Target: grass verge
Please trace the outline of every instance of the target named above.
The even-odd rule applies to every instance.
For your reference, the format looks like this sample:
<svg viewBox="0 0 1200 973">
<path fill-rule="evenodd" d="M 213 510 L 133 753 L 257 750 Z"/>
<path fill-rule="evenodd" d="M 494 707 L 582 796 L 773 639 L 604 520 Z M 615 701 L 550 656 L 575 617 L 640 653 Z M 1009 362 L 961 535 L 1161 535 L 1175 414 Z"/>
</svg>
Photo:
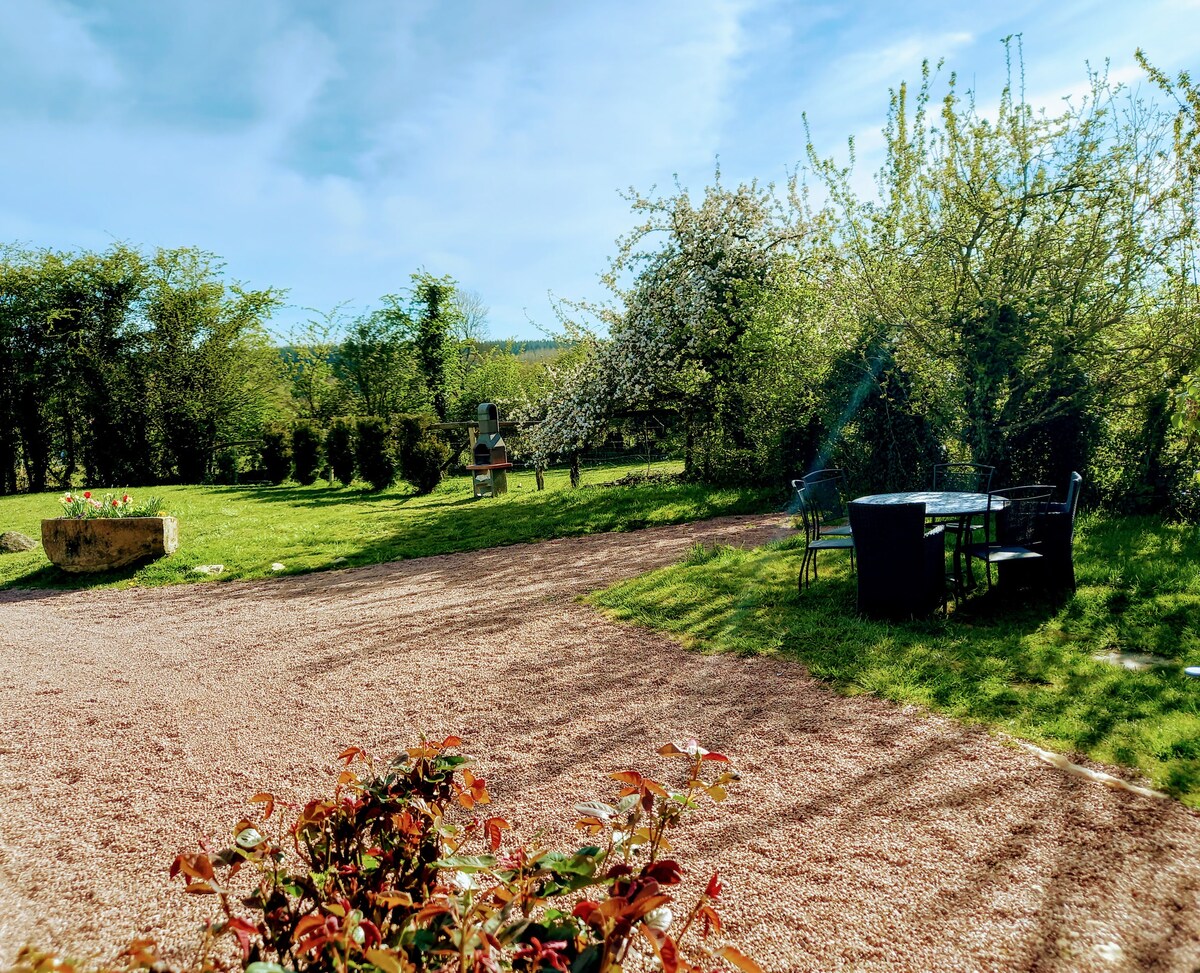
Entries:
<svg viewBox="0 0 1200 973">
<path fill-rule="evenodd" d="M 727 549 L 694 550 L 685 563 L 639 577 L 594 595 L 591 600 L 611 616 L 669 632 L 701 651 L 776 654 L 801 661 L 816 675 L 848 693 L 868 692 L 988 726 L 1056 750 L 1130 768 L 1193 807 L 1200 807 L 1200 681 L 1183 675 L 1184 666 L 1200 665 L 1200 535 L 1194 527 L 1165 524 L 1153 518 L 1081 518 L 1076 540 L 1077 594 L 1057 604 L 1030 596 L 1015 604 L 979 594 L 944 619 L 889 625 L 855 616 L 855 583 L 846 558 L 822 557 L 822 579 L 801 595 L 795 586 L 803 545 L 790 541 L 749 552 Z M 1160 668 L 1132 672 L 1094 658 L 1112 651 L 1154 654 L 1167 660 Z"/>
<path fill-rule="evenodd" d="M 0 555 L 0 588 L 57 588 L 150 586 L 209 579 L 193 570 L 200 565 L 223 564 L 222 580 L 271 576 L 273 563 L 280 563 L 288 573 L 361 565 L 569 536 L 633 529 L 771 509 L 772 499 L 767 490 L 714 489 L 697 484 L 651 482 L 622 486 L 601 485 L 631 473 L 645 472 L 646 464 L 617 464 L 585 470 L 582 489 L 570 489 L 566 470 L 547 470 L 545 491 L 536 491 L 533 473 L 511 474 L 507 496 L 474 501 L 468 477 L 449 478 L 428 496 L 418 497 L 403 483 L 378 493 L 329 485 L 261 487 L 181 486 L 129 490 L 138 501 L 152 493 L 162 498 L 162 508 L 179 519 L 180 549 L 172 555 L 136 569 L 95 575 L 68 576 L 50 565 L 41 549 Z M 0 497 L 0 530 L 16 530 L 40 539 L 40 520 L 60 514 L 57 493 Z M 653 472 L 678 472 L 679 464 L 658 463 Z"/>
</svg>

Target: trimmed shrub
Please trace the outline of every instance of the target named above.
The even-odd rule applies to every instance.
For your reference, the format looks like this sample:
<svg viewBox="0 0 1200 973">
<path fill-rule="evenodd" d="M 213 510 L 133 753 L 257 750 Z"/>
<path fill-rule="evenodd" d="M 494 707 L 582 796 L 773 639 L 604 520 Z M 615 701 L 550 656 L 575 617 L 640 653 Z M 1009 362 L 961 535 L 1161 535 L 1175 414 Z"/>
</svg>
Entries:
<svg viewBox="0 0 1200 973">
<path fill-rule="evenodd" d="M 235 447 L 227 447 L 218 451 L 215 456 L 213 482 L 219 484 L 236 484 L 239 478 L 240 458 L 240 451 Z"/>
<path fill-rule="evenodd" d="M 263 431 L 261 451 L 262 464 L 268 481 L 276 486 L 288 479 L 292 464 L 292 451 L 290 431 L 286 425 L 276 422 L 267 424 Z"/>
<path fill-rule="evenodd" d="M 430 428 L 433 421 L 426 415 L 403 415 L 398 418 L 395 425 L 400 474 L 402 478 L 413 485 L 421 495 L 430 494 L 442 479 L 442 473 L 453 457 L 454 451 L 441 435 Z"/>
<path fill-rule="evenodd" d="M 377 417 L 364 417 L 357 420 L 356 449 L 356 460 L 360 476 L 376 491 L 383 490 L 395 481 L 397 471 L 392 446 L 391 430 L 385 420 Z"/>
<path fill-rule="evenodd" d="M 291 431 L 291 440 L 293 456 L 294 479 L 301 485 L 310 485 L 315 482 L 320 472 L 322 463 L 322 436 L 320 428 L 314 421 L 307 419 L 294 421 Z"/>
<path fill-rule="evenodd" d="M 452 458 L 453 449 L 435 434 L 426 434 L 415 443 L 402 458 L 404 465 L 403 477 L 415 486 L 420 495 L 429 494 L 436 488 L 442 477 L 443 470 Z"/>
<path fill-rule="evenodd" d="M 334 476 L 342 485 L 347 486 L 352 483 L 356 469 L 355 446 L 355 424 L 353 419 L 342 417 L 333 418 L 325 440 L 325 454 Z"/>
</svg>

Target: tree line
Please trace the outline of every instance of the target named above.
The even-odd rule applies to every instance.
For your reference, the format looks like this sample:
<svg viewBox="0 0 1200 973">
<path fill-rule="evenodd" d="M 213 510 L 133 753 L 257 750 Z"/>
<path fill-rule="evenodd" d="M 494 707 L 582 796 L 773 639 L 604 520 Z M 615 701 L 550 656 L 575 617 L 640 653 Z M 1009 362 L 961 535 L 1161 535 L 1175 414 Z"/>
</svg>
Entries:
<svg viewBox="0 0 1200 973">
<path fill-rule="evenodd" d="M 364 452 L 350 473 L 381 487 L 400 474 L 429 489 L 431 465 L 446 466 L 458 451 L 450 436 L 435 444 L 425 429 L 433 422 L 473 418 L 478 401 L 516 402 L 534 393 L 546 364 L 519 344 L 486 341 L 486 305 L 451 279 L 419 271 L 402 293 L 383 296 L 375 309 L 351 318 L 337 310 L 316 318 L 282 342 L 269 331 L 270 317 L 283 305 L 283 291 L 249 289 L 227 280 L 217 257 L 191 248 L 147 252 L 119 243 L 99 254 L 0 246 L 0 493 L 66 487 L 73 483 L 137 485 L 217 479 L 232 482 L 252 468 L 279 481 L 281 436 L 288 442 L 284 476 L 298 475 L 290 463 L 294 436 L 316 442 L 319 472 L 334 472 L 323 448 L 327 431 L 336 426 L 335 438 L 349 428 Z"/>
<path fill-rule="evenodd" d="M 292 443 L 299 424 L 304 469 L 368 478 L 352 462 L 357 442 L 382 441 L 383 461 L 367 446 L 374 483 L 396 474 L 429 482 L 431 465 L 451 463 L 460 443 L 428 433 L 431 422 L 471 420 L 478 402 L 493 401 L 533 431 L 510 444 L 541 466 L 597 447 L 620 428 L 666 428 L 691 477 L 708 481 L 778 483 L 824 464 L 844 467 L 864 490 L 918 487 L 935 461 L 964 458 L 997 466 L 997 482 L 1065 482 L 1072 469 L 1086 474 L 1091 498 L 1124 508 L 1200 513 L 1200 350 L 1197 211 L 1200 200 L 1200 94 L 1185 74 L 1171 79 L 1138 56 L 1160 95 L 1158 103 L 1091 73 L 1086 92 L 1056 114 L 1036 110 L 1021 97 L 1019 46 L 1010 41 L 1010 80 L 989 112 L 952 75 L 926 64 L 918 85 L 893 90 L 876 193 L 862 194 L 853 167 L 810 148 L 806 162 L 783 187 L 715 182 L 701 194 L 629 195 L 636 220 L 604 275 L 611 300 L 559 304 L 561 332 L 550 347 L 528 348 L 487 341 L 484 301 L 449 278 L 420 273 L 364 314 L 320 314 L 280 344 L 266 328 L 283 295 L 229 284 L 217 259 L 192 249 L 140 252 L 120 244 L 99 255 L 0 249 L 0 490 L 40 489 L 81 477 L 97 485 L 191 480 L 264 462 L 264 443 Z"/>
</svg>

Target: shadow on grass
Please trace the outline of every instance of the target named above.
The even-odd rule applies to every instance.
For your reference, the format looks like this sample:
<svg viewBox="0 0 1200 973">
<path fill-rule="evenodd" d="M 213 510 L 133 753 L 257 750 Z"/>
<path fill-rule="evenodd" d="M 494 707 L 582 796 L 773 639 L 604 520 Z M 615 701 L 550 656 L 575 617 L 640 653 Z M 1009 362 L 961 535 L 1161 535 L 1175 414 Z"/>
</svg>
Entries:
<svg viewBox="0 0 1200 973">
<path fill-rule="evenodd" d="M 1077 594 L 1057 598 L 1029 590 L 1014 598 L 1000 588 L 972 596 L 947 617 L 920 622 L 880 623 L 855 616 L 855 581 L 846 565 L 835 565 L 804 593 L 795 591 L 800 552 L 793 547 L 672 568 L 608 589 L 596 601 L 623 618 L 676 632 L 707 650 L 752 654 L 775 653 L 801 661 L 813 675 L 852 693 L 869 692 L 897 702 L 921 705 L 970 722 L 980 722 L 1068 753 L 1081 752 L 1095 760 L 1136 767 L 1157 785 L 1200 805 L 1200 681 L 1186 679 L 1180 669 L 1200 662 L 1200 543 L 1194 529 L 1133 518 L 1092 523 L 1076 545 Z M 1132 672 L 1093 658 L 1111 650 L 1158 653 L 1169 661 L 1164 667 Z"/>
<path fill-rule="evenodd" d="M 626 531 L 721 516 L 761 512 L 770 508 L 770 491 L 714 490 L 694 484 L 646 484 L 621 487 L 586 486 L 578 490 L 560 489 L 476 501 L 468 493 L 440 492 L 427 497 L 382 495 L 377 497 L 358 491 L 330 497 L 319 489 L 300 487 L 219 487 L 218 494 L 250 504 L 273 503 L 273 522 L 264 514 L 246 545 L 259 552 L 254 563 L 248 563 L 235 534 L 212 543 L 187 545 L 171 558 L 156 562 L 149 571 L 73 579 L 46 569 L 44 560 L 32 570 L 9 578 L 5 587 L 75 589 L 132 580 L 137 584 L 156 585 L 201 580 L 191 576 L 191 569 L 201 562 L 225 563 L 227 572 L 216 580 L 223 584 L 249 574 L 260 577 L 271 556 L 262 554 L 262 539 L 280 523 L 289 523 L 287 511 L 313 502 L 342 507 L 326 524 L 312 523 L 317 538 L 296 555 L 304 567 L 289 574 L 359 566 L 605 532 Z"/>
</svg>

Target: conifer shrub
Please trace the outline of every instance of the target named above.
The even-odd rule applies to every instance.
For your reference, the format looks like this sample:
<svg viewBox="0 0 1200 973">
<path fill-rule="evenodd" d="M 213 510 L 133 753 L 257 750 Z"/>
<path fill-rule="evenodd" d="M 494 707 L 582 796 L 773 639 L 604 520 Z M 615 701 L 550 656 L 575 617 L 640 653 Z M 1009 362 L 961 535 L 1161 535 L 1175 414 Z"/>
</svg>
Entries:
<svg viewBox="0 0 1200 973">
<path fill-rule="evenodd" d="M 320 427 L 313 421 L 308 419 L 300 419 L 293 423 L 291 431 L 291 441 L 293 457 L 293 475 L 296 482 L 306 486 L 315 482 L 321 470 L 323 460 L 322 453 L 322 435 Z"/>
<path fill-rule="evenodd" d="M 439 432 L 431 428 L 432 420 L 426 415 L 403 415 L 398 418 L 396 424 L 396 435 L 400 472 L 402 478 L 413 485 L 422 496 L 431 493 L 440 482 L 444 470 L 453 457 L 454 451 Z"/>
<path fill-rule="evenodd" d="M 392 434 L 388 422 L 378 417 L 362 417 L 357 420 L 355 443 L 356 462 L 360 476 L 376 491 L 383 490 L 395 482 L 397 470 L 393 450 Z"/>
<path fill-rule="evenodd" d="M 439 484 L 446 466 L 451 460 L 453 452 L 450 446 L 439 436 L 429 433 L 419 439 L 403 457 L 405 466 L 403 474 L 404 478 L 416 487 L 418 494 L 425 495 L 431 493 Z"/>
<path fill-rule="evenodd" d="M 334 476 L 344 487 L 352 483 L 356 470 L 355 443 L 355 423 L 353 419 L 342 417 L 332 419 L 325 441 L 325 454 Z"/>
<path fill-rule="evenodd" d="M 292 465 L 292 448 L 290 431 L 284 423 L 274 422 L 269 424 L 263 429 L 261 452 L 262 465 L 268 481 L 276 486 L 282 483 L 289 477 Z"/>
</svg>

